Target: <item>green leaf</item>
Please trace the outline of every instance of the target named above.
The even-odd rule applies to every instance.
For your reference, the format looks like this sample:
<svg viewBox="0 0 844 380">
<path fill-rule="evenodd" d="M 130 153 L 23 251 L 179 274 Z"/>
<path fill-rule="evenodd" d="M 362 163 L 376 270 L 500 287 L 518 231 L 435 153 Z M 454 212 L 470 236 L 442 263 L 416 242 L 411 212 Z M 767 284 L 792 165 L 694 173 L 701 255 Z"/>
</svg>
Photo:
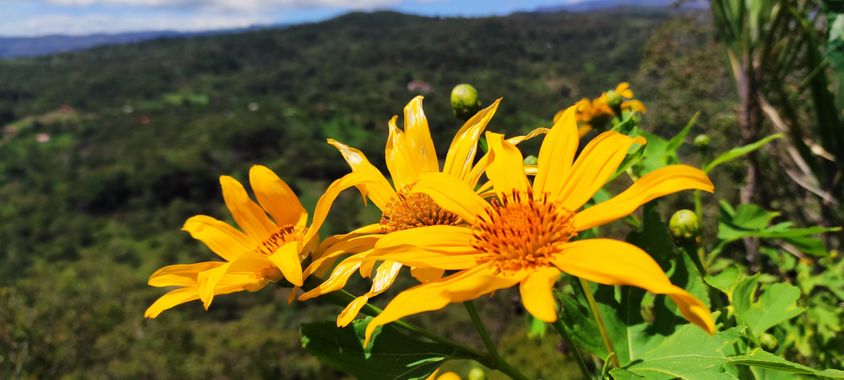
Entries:
<svg viewBox="0 0 844 380">
<path fill-rule="evenodd" d="M 781 138 L 783 135 L 779 133 L 765 137 L 765 138 L 750 144 L 732 149 L 718 156 L 704 168 L 704 172 L 708 172 L 720 165 L 740 158 L 754 151 L 759 149 L 771 141 Z"/>
<path fill-rule="evenodd" d="M 717 275 L 710 275 L 705 278 L 705 281 L 711 286 L 719 290 L 725 294 L 731 299 L 732 297 L 732 290 L 735 285 L 743 276 L 740 269 L 734 266 L 732 266 L 725 269 Z"/>
<path fill-rule="evenodd" d="M 619 378 L 631 378 L 630 373 L 649 379 L 691 379 L 700 380 L 737 378 L 723 365 L 727 364 L 728 357 L 734 354 L 734 344 L 739 337 L 738 332 L 734 329 L 726 330 L 711 337 L 695 325 L 684 325 L 677 329 L 675 333 L 667 337 L 653 337 L 659 340 L 659 344 L 653 344 L 636 354 L 636 359 L 623 366 L 621 370 L 615 369 L 610 372 L 613 376 L 620 375 Z"/>
<path fill-rule="evenodd" d="M 362 345 L 364 328 L 371 318 L 353 321 L 353 326 L 339 329 L 334 321 L 303 324 L 301 328 L 301 337 L 303 347 L 324 362 L 359 379 L 395 379 L 424 378 L 431 374 L 445 361 L 456 357 L 454 348 L 445 345 L 424 341 L 409 336 L 390 326 L 383 326 L 373 345 L 365 351 Z"/>
<path fill-rule="evenodd" d="M 749 354 L 736 356 L 728 358 L 729 363 L 737 365 L 760 367 L 797 374 L 810 375 L 821 377 L 837 379 L 844 379 L 844 371 L 834 369 L 818 370 L 796 363 L 787 360 L 779 356 L 769 353 L 759 348 L 752 350 Z"/>
<path fill-rule="evenodd" d="M 527 334 L 529 338 L 533 338 L 540 339 L 544 338 L 547 330 L 548 324 L 530 315 L 530 320 L 528 332 Z"/>
<path fill-rule="evenodd" d="M 742 325 L 746 325 L 755 339 L 771 327 L 795 317 L 803 312 L 803 308 L 797 306 L 796 302 L 801 296 L 800 290 L 796 287 L 786 283 L 776 283 L 763 286 L 757 300 L 755 296 L 757 292 L 759 276 L 755 275 L 739 281 L 734 287 L 732 301 L 737 322 Z"/>
</svg>

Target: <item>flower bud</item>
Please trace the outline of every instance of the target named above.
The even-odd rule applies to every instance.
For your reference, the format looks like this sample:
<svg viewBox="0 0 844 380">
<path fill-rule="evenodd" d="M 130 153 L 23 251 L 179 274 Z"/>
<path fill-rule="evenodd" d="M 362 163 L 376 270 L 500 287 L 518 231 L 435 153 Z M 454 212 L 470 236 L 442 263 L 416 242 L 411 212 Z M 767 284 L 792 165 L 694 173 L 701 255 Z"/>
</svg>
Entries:
<svg viewBox="0 0 844 380">
<path fill-rule="evenodd" d="M 678 240 L 685 241 L 695 240 L 699 237 L 700 229 L 698 218 L 693 211 L 687 209 L 683 209 L 674 213 L 670 219 L 669 224 L 669 228 L 674 238 Z"/>
<path fill-rule="evenodd" d="M 606 93 L 607 95 L 607 103 L 611 108 L 616 109 L 621 106 L 621 105 L 624 100 L 624 98 L 619 93 L 614 90 L 610 90 Z"/>
<path fill-rule="evenodd" d="M 693 141 L 693 145 L 699 148 L 705 148 L 709 146 L 711 140 L 709 136 L 705 134 L 700 134 L 695 137 Z"/>
<path fill-rule="evenodd" d="M 462 83 L 454 87 L 451 93 L 450 99 L 454 114 L 458 118 L 462 120 L 467 120 L 481 109 L 481 102 L 477 90 L 469 84 Z"/>
<path fill-rule="evenodd" d="M 529 155 L 525 157 L 523 161 L 525 165 L 537 165 L 538 160 L 537 156 L 533 155 Z"/>
<path fill-rule="evenodd" d="M 468 379 L 471 380 L 485 380 L 486 378 L 485 373 L 482 368 L 477 367 L 473 367 L 470 371 L 468 375 Z"/>
<path fill-rule="evenodd" d="M 764 349 L 768 351 L 772 351 L 776 349 L 778 345 L 778 340 L 773 334 L 765 333 L 760 336 L 759 341 L 761 345 Z"/>
</svg>

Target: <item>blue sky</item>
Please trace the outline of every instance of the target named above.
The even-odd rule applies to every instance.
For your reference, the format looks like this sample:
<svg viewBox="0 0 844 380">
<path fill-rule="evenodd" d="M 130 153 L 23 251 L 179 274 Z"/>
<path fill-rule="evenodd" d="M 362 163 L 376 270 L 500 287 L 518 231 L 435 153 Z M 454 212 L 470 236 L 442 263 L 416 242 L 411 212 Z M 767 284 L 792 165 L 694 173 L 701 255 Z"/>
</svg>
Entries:
<svg viewBox="0 0 844 380">
<path fill-rule="evenodd" d="M 507 14 L 516 11 L 534 9 L 538 7 L 578 2 L 583 0 L 362 0 L 353 1 L 333 0 L 0 0 L 0 36 L 33 36 L 51 34 L 68 34 L 73 35 L 153 30 L 204 30 L 242 27 L 261 24 L 313 22 L 325 19 L 353 10 L 391 9 L 416 14 L 450 16 L 478 16 Z"/>
</svg>

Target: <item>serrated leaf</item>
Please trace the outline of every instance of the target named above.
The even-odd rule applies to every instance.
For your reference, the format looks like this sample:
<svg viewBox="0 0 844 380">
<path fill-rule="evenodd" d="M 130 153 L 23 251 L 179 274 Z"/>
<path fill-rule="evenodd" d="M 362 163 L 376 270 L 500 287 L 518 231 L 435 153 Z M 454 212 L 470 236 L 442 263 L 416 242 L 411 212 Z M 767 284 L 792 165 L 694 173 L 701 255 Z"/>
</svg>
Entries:
<svg viewBox="0 0 844 380">
<path fill-rule="evenodd" d="M 354 321 L 352 326 L 340 328 L 332 321 L 303 324 L 301 328 L 302 344 L 304 348 L 324 362 L 359 379 L 395 379 L 424 378 L 432 373 L 445 361 L 456 357 L 455 350 L 448 346 L 425 341 L 409 336 L 390 326 L 383 326 L 373 346 L 365 351 L 362 345 L 362 336 L 359 332 L 364 328 L 371 318 Z"/>
<path fill-rule="evenodd" d="M 660 339 L 659 344 L 654 344 L 636 355 L 637 359 L 621 367 L 624 372 L 616 369 L 610 372 L 615 377 L 617 373 L 630 378 L 627 372 L 649 379 L 689 379 L 700 380 L 737 378 L 724 367 L 727 362 L 729 356 L 734 355 L 733 343 L 740 337 L 736 330 L 732 329 L 710 336 L 695 325 L 684 325 L 679 328 L 670 336 Z"/>
<path fill-rule="evenodd" d="M 772 369 L 797 374 L 810 375 L 828 378 L 839 379 L 844 379 L 844 371 L 834 369 L 818 370 L 796 363 L 787 360 L 779 356 L 769 353 L 759 348 L 752 350 L 749 354 L 736 356 L 728 358 L 728 362 L 735 365 L 751 366 Z"/>
<path fill-rule="evenodd" d="M 757 291 L 759 276 L 755 275 L 744 279 L 737 283 L 733 289 L 732 303 L 737 322 L 747 327 L 756 339 L 768 329 L 778 324 L 795 317 L 803 312 L 803 308 L 797 306 L 796 302 L 800 296 L 800 290 L 796 287 L 786 283 L 778 283 L 765 285 L 761 289 L 761 293 L 757 300 L 755 296 Z"/>
</svg>

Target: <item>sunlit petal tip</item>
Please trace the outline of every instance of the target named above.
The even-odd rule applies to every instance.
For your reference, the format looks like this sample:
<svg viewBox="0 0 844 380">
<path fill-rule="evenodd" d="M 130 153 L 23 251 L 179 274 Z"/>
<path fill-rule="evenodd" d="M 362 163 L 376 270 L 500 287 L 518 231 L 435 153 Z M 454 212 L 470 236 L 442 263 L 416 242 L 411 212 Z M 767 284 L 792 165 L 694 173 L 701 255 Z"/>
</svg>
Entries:
<svg viewBox="0 0 844 380">
<path fill-rule="evenodd" d="M 337 327 L 342 328 L 346 327 L 350 323 L 356 318 L 360 311 L 367 303 L 369 299 L 368 295 L 364 295 L 356 298 L 344 308 L 344 310 L 338 315 L 337 320 Z"/>
</svg>

